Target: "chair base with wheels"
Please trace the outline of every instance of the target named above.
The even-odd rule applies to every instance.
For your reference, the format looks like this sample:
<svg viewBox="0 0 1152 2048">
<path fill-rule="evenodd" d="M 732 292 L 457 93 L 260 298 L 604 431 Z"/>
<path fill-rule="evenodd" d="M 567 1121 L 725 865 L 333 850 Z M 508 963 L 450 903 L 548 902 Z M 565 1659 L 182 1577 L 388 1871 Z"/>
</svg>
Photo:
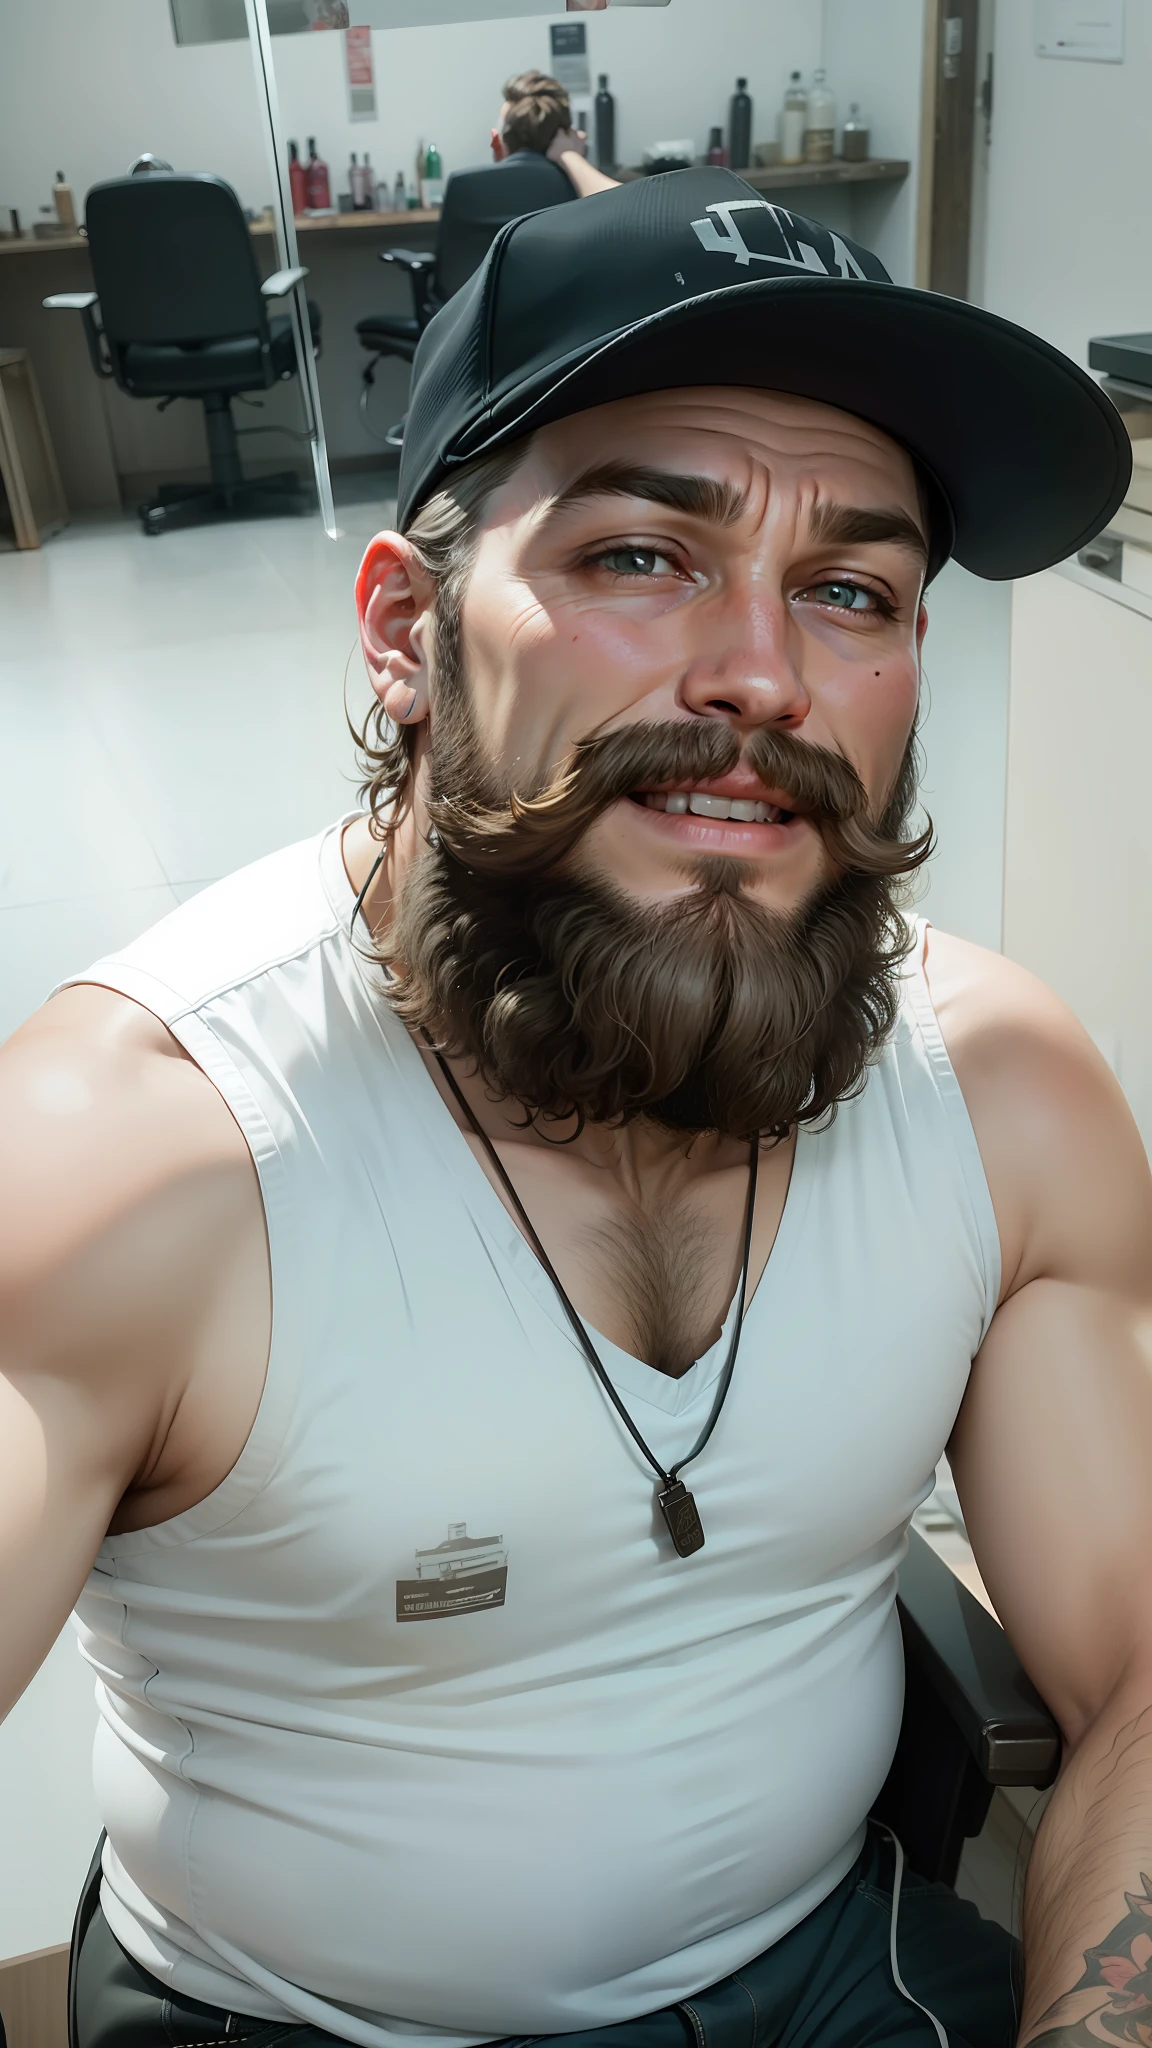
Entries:
<svg viewBox="0 0 1152 2048">
<path fill-rule="evenodd" d="M 260 516 L 282 512 L 308 512 L 313 506 L 313 493 L 292 470 L 252 479 L 242 475 L 237 436 L 228 396 L 217 392 L 203 398 L 210 463 L 210 480 L 207 484 L 177 483 L 160 484 L 154 497 L 138 505 L 143 532 L 154 536 L 174 528 L 232 517 Z"/>
</svg>

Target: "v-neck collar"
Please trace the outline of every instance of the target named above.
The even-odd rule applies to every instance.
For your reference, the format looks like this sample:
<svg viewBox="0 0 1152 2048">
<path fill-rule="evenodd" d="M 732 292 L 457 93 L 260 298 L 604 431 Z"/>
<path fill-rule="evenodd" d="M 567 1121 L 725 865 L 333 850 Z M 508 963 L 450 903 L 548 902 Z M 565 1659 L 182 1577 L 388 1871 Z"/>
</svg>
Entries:
<svg viewBox="0 0 1152 2048">
<path fill-rule="evenodd" d="M 382 1035 L 387 1039 L 401 1077 L 449 1177 L 485 1238 L 509 1265 L 572 1348 L 583 1357 L 551 1281 L 478 1160 L 407 1028 L 391 1013 L 380 985 L 373 983 L 371 966 L 348 929 L 357 901 L 343 861 L 343 831 L 362 814 L 350 812 L 325 834 L 320 851 L 322 878 L 361 981 L 370 996 Z M 617 1388 L 675 1417 L 693 1407 L 714 1383 L 723 1368 L 739 1291 L 738 1281 L 719 1336 L 679 1379 L 662 1373 L 600 1332 L 587 1318 L 580 1316 L 608 1374 Z M 750 1319 L 788 1258 L 809 1202 L 818 1137 L 802 1126 L 796 1132 L 791 1170 L 782 1212 L 766 1263 L 745 1307 L 742 1344 L 748 1340 Z"/>
</svg>

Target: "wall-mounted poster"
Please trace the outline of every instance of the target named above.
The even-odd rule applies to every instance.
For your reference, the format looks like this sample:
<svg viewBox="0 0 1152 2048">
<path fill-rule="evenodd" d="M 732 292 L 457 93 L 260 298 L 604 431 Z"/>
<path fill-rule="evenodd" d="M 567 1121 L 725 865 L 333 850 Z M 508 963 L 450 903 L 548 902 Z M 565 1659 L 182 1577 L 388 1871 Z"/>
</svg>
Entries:
<svg viewBox="0 0 1152 2048">
<path fill-rule="evenodd" d="M 1119 63 L 1123 61 L 1124 0 L 1055 0 L 1034 0 L 1034 25 L 1036 55 L 1070 60 Z"/>
<path fill-rule="evenodd" d="M 351 120 L 376 120 L 377 112 L 371 33 L 369 27 L 351 26 L 345 32 L 346 71 L 348 88 L 349 115 Z"/>
</svg>

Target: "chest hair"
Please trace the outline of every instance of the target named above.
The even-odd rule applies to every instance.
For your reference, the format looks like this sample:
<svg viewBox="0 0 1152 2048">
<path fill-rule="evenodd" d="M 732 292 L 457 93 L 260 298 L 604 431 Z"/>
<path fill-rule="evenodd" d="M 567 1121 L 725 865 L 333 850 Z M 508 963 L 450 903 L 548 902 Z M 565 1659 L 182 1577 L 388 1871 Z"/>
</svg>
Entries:
<svg viewBox="0 0 1152 2048">
<path fill-rule="evenodd" d="M 673 1378 L 682 1377 L 716 1338 L 716 1319 L 729 1305 L 717 1300 L 716 1273 L 727 1264 L 724 1249 L 687 1201 L 666 1204 L 658 1214 L 636 1209 L 590 1232 L 588 1241 L 603 1280 L 607 1283 L 629 1335 L 628 1348 L 649 1365 Z"/>
</svg>

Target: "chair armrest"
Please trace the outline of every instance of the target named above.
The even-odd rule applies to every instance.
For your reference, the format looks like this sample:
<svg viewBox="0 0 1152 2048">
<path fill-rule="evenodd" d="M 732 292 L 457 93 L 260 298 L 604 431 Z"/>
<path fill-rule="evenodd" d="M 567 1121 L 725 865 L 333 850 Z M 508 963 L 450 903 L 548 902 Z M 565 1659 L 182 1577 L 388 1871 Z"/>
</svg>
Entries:
<svg viewBox="0 0 1152 2048">
<path fill-rule="evenodd" d="M 307 267 L 297 266 L 275 272 L 262 281 L 260 289 L 263 296 L 267 298 L 279 298 L 285 296 L 309 274 Z"/>
<path fill-rule="evenodd" d="M 112 377 L 112 368 L 104 342 L 104 331 L 97 317 L 98 294 L 93 291 L 52 294 L 41 302 L 48 310 L 74 310 L 80 312 L 91 365 L 97 375 L 106 378 Z"/>
<path fill-rule="evenodd" d="M 395 264 L 407 273 L 412 295 L 413 309 L 420 333 L 425 329 L 437 307 L 432 295 L 432 282 L 436 258 L 434 252 L 417 252 L 400 248 L 380 252 L 380 260 Z"/>
<path fill-rule="evenodd" d="M 900 1568 L 898 1590 L 906 1658 L 917 1665 L 954 1722 L 987 1783 L 1042 1788 L 1053 1782 L 1060 1763 L 1061 1741 L 1057 1725 L 1026 1676 L 1002 1628 L 919 1535 L 910 1530 L 908 1554 Z"/>
</svg>

